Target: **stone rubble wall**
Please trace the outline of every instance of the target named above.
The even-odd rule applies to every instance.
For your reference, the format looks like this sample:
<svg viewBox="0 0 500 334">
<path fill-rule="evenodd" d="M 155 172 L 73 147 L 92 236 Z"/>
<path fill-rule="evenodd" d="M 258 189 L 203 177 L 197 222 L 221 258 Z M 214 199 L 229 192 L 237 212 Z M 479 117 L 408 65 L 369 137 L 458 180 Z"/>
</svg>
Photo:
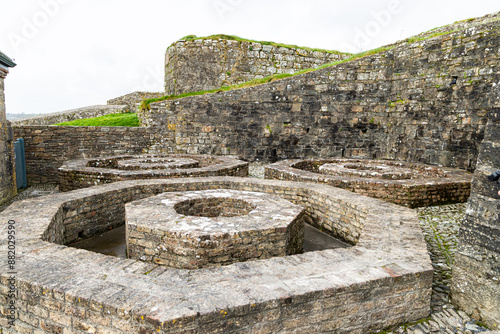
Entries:
<svg viewBox="0 0 500 334">
<path fill-rule="evenodd" d="M 12 136 L 12 128 L 10 123 L 6 118 L 5 98 L 4 91 L 4 80 L 8 72 L 0 67 L 0 204 L 13 196 L 17 193 L 17 189 L 14 165 L 14 142 Z"/>
<path fill-rule="evenodd" d="M 500 37 L 499 32 L 500 20 L 423 41 L 398 46 L 391 50 L 345 63 L 263 85 L 230 91 L 159 102 L 151 104 L 151 110 L 139 112 L 143 126 L 157 127 L 159 132 L 165 129 L 175 129 L 176 150 L 183 153 L 198 154 L 234 154 L 246 159 L 274 161 L 287 158 L 359 157 L 410 161 L 473 170 L 477 159 L 478 147 L 483 137 L 488 110 L 491 106 L 489 95 L 499 70 Z"/>
<path fill-rule="evenodd" d="M 110 114 L 130 112 L 130 107 L 126 105 L 95 105 L 53 113 L 22 119 L 17 119 L 12 121 L 12 126 L 31 125 L 50 125 L 81 119 L 92 118 Z"/>
<path fill-rule="evenodd" d="M 165 59 L 165 91 L 167 95 L 214 89 L 222 87 L 241 83 L 275 74 L 288 73 L 292 74 L 303 69 L 314 68 L 347 58 L 351 55 L 344 53 L 333 53 L 281 47 L 266 45 L 256 42 L 246 42 L 223 39 L 199 39 L 187 41 L 182 40 L 174 43 L 167 49 Z"/>
<path fill-rule="evenodd" d="M 496 105 L 490 112 L 484 140 L 481 145 L 477 168 L 474 174 L 471 189 L 471 195 L 467 204 L 466 217 L 460 226 L 457 254 L 456 252 L 451 290 L 453 302 L 466 312 L 483 321 L 492 329 L 500 329 L 500 206 L 499 183 L 488 180 L 488 176 L 500 169 L 500 90 L 497 83 Z"/>
<path fill-rule="evenodd" d="M 149 147 L 154 147 L 159 143 L 168 148 L 174 146 L 166 144 L 166 140 L 172 142 L 173 138 L 168 139 L 165 133 L 158 136 L 157 129 L 136 127 L 81 127 L 59 126 L 13 126 L 14 138 L 24 138 L 25 143 L 27 178 L 29 184 L 52 183 L 58 183 L 58 168 L 65 162 L 69 160 L 90 158 L 104 156 L 147 153 Z M 175 153 L 167 149 L 164 153 Z"/>
<path fill-rule="evenodd" d="M 137 92 L 130 93 L 107 101 L 107 105 L 127 105 L 131 112 L 136 112 L 141 102 L 146 99 L 162 97 L 166 94 L 163 92 L 141 92 L 135 91 Z"/>
</svg>

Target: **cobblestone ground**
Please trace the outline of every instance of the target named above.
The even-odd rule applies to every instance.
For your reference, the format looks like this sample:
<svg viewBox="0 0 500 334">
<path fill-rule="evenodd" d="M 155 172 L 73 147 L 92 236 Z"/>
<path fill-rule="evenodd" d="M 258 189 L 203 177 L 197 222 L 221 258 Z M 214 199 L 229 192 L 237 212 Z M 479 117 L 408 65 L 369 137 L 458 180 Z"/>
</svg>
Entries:
<svg viewBox="0 0 500 334">
<path fill-rule="evenodd" d="M 25 189 L 19 189 L 18 194 L 9 200 L 5 202 L 0 205 L 0 213 L 7 207 L 11 204 L 16 201 L 23 200 L 29 198 L 38 197 L 46 195 L 53 193 L 58 192 L 58 186 L 54 184 L 43 184 L 31 186 Z"/>
<path fill-rule="evenodd" d="M 440 333 L 448 334 L 455 333 L 464 333 L 469 334 L 485 332 L 489 330 L 460 310 L 457 310 L 450 302 L 451 268 L 453 264 L 457 243 L 457 236 L 461 220 L 464 215 L 466 203 L 442 206 L 419 208 L 420 223 L 425 237 L 434 268 L 434 275 L 431 305 L 431 316 L 415 323 L 404 325 L 388 331 L 384 331 L 379 333 L 415 334 Z M 56 185 L 37 185 L 28 188 L 0 207 L 0 212 L 14 201 L 32 197 L 47 195 L 58 191 Z M 250 177 L 264 178 L 264 164 L 258 163 L 252 163 L 249 169 Z"/>
<path fill-rule="evenodd" d="M 451 268 L 453 264 L 457 243 L 457 238 L 460 222 L 464 218 L 466 203 L 449 205 L 421 208 L 417 209 L 420 218 L 420 222 L 425 238 L 434 269 L 433 287 L 431 303 L 431 316 L 427 319 L 422 320 L 412 324 L 407 324 L 383 333 L 413 334 L 436 333 L 479 333 L 489 331 L 479 323 L 460 310 L 458 310 L 450 303 Z"/>
</svg>

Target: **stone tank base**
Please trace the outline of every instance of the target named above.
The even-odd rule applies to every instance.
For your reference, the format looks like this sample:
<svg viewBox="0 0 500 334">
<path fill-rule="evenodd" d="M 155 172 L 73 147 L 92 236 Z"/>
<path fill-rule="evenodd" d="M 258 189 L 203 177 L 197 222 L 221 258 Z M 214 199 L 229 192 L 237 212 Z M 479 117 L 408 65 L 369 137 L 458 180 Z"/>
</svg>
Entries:
<svg viewBox="0 0 500 334">
<path fill-rule="evenodd" d="M 189 192 L 177 192 L 165 193 L 126 204 L 127 252 L 129 258 L 151 262 L 169 267 L 184 269 L 195 269 L 213 266 L 218 266 L 251 260 L 302 253 L 304 237 L 304 208 L 279 197 L 263 193 L 221 189 Z"/>
<path fill-rule="evenodd" d="M 171 154 L 169 155 L 129 155 L 83 159 L 67 161 L 58 169 L 59 190 L 63 192 L 92 186 L 127 180 L 146 179 L 155 179 L 189 177 L 216 176 L 248 176 L 248 163 L 226 156 L 219 156 Z"/>
<path fill-rule="evenodd" d="M 361 194 L 412 208 L 466 202 L 470 194 L 471 174 L 463 170 L 398 161 L 358 159 L 322 159 L 320 160 L 284 160 L 265 167 L 265 178 L 304 182 L 323 183 L 355 192 Z"/>
<path fill-rule="evenodd" d="M 8 333 L 50 332 L 55 333 L 256 333 L 328 332 L 361 334 L 424 318 L 429 315 L 433 270 L 416 212 L 406 208 L 326 185 L 230 177 L 209 177 L 123 181 L 14 203 L 0 214 L 0 221 L 15 221 L 17 250 L 15 285 L 18 294 L 15 301 L 17 316 L 13 327 L 8 327 L 10 273 L 0 272 L 0 325 Z M 349 248 L 332 249 L 194 270 L 172 269 L 140 261 L 113 257 L 64 246 L 77 240 L 123 224 L 125 220 L 125 204 L 165 192 L 199 191 L 211 189 L 225 189 L 273 194 L 306 208 L 306 216 L 311 224 L 354 245 Z M 7 258 L 7 239 L 0 239 L 0 257 Z M 1 224 L 0 232 L 7 236 L 7 224 Z"/>
</svg>

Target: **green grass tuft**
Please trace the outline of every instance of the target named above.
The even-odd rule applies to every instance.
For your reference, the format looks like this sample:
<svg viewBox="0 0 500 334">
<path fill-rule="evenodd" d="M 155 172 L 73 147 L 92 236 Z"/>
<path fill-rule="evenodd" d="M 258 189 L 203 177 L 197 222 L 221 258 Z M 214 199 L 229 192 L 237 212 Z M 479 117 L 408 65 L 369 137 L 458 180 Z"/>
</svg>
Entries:
<svg viewBox="0 0 500 334">
<path fill-rule="evenodd" d="M 139 120 L 136 113 L 121 113 L 117 114 L 111 114 L 93 118 L 82 119 L 66 122 L 54 124 L 60 126 L 98 126 L 109 127 L 114 126 L 135 127 L 139 127 Z"/>
<path fill-rule="evenodd" d="M 453 33 L 459 31 L 457 30 L 452 30 L 454 31 L 449 31 L 437 32 L 429 34 L 422 36 L 414 36 L 407 39 L 406 38 L 407 43 L 411 43 L 419 41 L 422 41 L 436 37 L 445 35 Z"/>
</svg>

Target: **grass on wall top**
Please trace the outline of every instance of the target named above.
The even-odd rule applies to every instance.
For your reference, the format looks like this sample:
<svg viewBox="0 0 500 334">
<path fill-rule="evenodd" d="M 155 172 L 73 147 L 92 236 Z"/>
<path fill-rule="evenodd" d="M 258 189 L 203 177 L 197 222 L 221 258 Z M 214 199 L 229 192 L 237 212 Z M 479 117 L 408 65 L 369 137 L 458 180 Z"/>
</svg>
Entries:
<svg viewBox="0 0 500 334">
<path fill-rule="evenodd" d="M 299 49 L 309 51 L 314 51 L 342 55 L 350 55 L 350 53 L 342 52 L 335 50 L 330 50 L 315 48 L 305 47 L 294 45 L 279 43 L 268 41 L 259 41 L 247 39 L 232 35 L 220 34 L 217 34 L 204 37 L 198 37 L 195 35 L 189 35 L 182 38 L 180 40 L 188 41 L 197 40 L 209 39 L 214 40 L 221 39 L 238 41 L 243 42 L 255 43 L 259 43 L 263 45 L 271 45 L 277 47 L 282 47 L 290 49 Z"/>
<path fill-rule="evenodd" d="M 162 97 L 143 100 L 140 106 L 140 110 L 149 110 L 151 103 L 181 98 L 227 91 L 255 86 L 272 82 L 278 80 L 305 73 L 314 71 L 328 67 L 340 64 L 360 58 L 382 52 L 394 48 L 395 46 L 383 47 L 359 53 L 345 59 L 331 63 L 325 64 L 319 67 L 306 69 L 290 74 L 285 73 L 272 75 L 261 79 L 256 79 L 246 82 L 229 86 L 225 86 L 216 89 L 191 92 L 175 95 L 167 95 Z"/>
<path fill-rule="evenodd" d="M 66 122 L 54 124 L 60 126 L 91 126 L 114 127 L 139 127 L 139 120 L 136 113 L 119 113 L 117 114 L 110 114 L 93 118 L 82 119 Z"/>
<path fill-rule="evenodd" d="M 149 110 L 151 103 L 175 99 L 192 96 L 208 94 L 255 86 L 268 83 L 277 80 L 317 70 L 355 60 L 363 57 L 372 55 L 395 48 L 399 44 L 395 44 L 386 46 L 352 55 L 346 59 L 323 65 L 319 67 L 310 69 L 306 69 L 290 74 L 277 74 L 260 79 L 256 79 L 240 84 L 222 87 L 217 89 L 185 93 L 178 95 L 167 95 L 162 97 L 143 100 L 140 106 L 140 110 Z M 217 39 L 226 39 L 251 42 L 257 42 L 266 45 L 282 46 L 292 48 L 301 48 L 294 45 L 288 45 L 271 42 L 247 40 L 236 36 L 222 35 L 213 35 L 206 37 L 198 37 L 194 35 L 185 36 L 180 40 Z M 433 38 L 454 33 L 459 30 L 440 31 L 432 32 L 432 31 L 440 28 L 430 29 L 426 34 L 414 36 L 402 41 L 410 44 L 415 42 L 419 42 Z M 305 48 L 301 49 L 328 52 L 328 50 Z M 335 51 L 329 51 L 333 53 L 348 54 Z M 493 21 L 499 20 L 495 18 Z"/>
</svg>

